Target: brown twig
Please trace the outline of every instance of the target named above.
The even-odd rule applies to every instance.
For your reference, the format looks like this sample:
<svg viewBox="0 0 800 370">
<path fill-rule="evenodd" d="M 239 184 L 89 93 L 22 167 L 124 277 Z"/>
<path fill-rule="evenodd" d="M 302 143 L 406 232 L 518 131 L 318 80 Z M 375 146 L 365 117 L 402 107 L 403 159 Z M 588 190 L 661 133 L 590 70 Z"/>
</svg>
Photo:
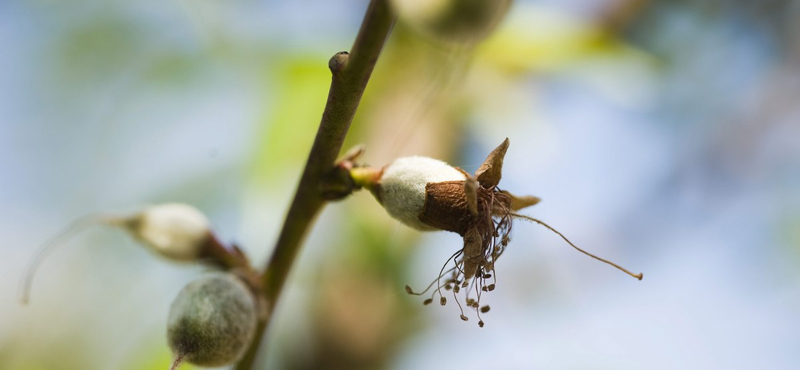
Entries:
<svg viewBox="0 0 800 370">
<path fill-rule="evenodd" d="M 263 336 L 284 286 L 290 270 L 295 260 L 307 231 L 315 218 L 326 202 L 320 191 L 324 177 L 333 167 L 362 96 L 381 51 L 394 23 L 395 18 L 387 0 L 371 0 L 362 24 L 350 53 L 340 52 L 332 57 L 329 64 L 332 74 L 332 80 L 327 101 L 318 131 L 293 200 L 291 204 L 271 258 L 266 267 L 263 277 L 263 292 L 269 305 L 267 318 L 259 323 L 258 331 L 245 356 L 234 369 L 239 370 L 247 370 L 252 369 Z"/>
</svg>

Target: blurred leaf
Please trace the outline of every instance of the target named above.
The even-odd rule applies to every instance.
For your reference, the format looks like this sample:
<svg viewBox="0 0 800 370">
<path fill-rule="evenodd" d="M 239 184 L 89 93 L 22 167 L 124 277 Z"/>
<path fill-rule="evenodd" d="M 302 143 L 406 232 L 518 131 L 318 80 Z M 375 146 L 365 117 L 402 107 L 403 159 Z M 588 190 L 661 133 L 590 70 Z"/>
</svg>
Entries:
<svg viewBox="0 0 800 370">
<path fill-rule="evenodd" d="M 165 53 L 161 55 L 156 59 L 152 61 L 148 68 L 144 73 L 142 77 L 151 83 L 162 85 L 174 85 L 185 84 L 197 80 L 197 75 L 200 66 L 197 60 L 190 55 L 175 53 Z"/>
<path fill-rule="evenodd" d="M 562 69 L 573 63 L 583 61 L 587 58 L 601 56 L 630 57 L 643 55 L 642 53 L 624 43 L 598 26 L 591 25 L 584 21 L 564 14 L 535 7 L 519 7 L 515 11 L 513 17 L 491 37 L 478 48 L 477 58 L 479 62 L 491 65 L 511 75 L 536 71 L 550 71 Z"/>
<path fill-rule="evenodd" d="M 122 70 L 129 70 L 135 61 L 142 42 L 141 31 L 136 24 L 119 17 L 110 16 L 106 14 L 104 18 L 90 19 L 68 30 L 58 41 L 58 53 L 54 61 L 59 67 L 58 76 L 68 78 L 76 83 L 86 79 L 93 80 L 101 80 Z"/>
<path fill-rule="evenodd" d="M 257 138 L 256 151 L 254 155 L 254 174 L 259 181 L 273 180 L 282 168 L 300 166 L 304 163 L 319 124 L 326 101 L 327 93 L 330 82 L 330 72 L 327 67 L 327 58 L 319 55 L 290 56 L 277 66 L 270 82 L 275 84 L 268 89 L 278 95 L 268 97 L 273 103 L 260 121 L 263 128 Z"/>
</svg>

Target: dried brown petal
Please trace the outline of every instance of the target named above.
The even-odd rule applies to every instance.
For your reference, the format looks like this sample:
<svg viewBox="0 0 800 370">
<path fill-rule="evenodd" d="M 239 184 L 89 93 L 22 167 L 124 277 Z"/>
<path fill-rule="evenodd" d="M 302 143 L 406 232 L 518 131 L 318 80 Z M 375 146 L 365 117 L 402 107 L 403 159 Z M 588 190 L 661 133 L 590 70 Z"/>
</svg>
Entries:
<svg viewBox="0 0 800 370">
<path fill-rule="evenodd" d="M 480 185 L 476 179 L 469 175 L 464 184 L 464 189 L 467 202 L 469 209 L 473 216 L 478 216 L 478 189 Z"/>
<path fill-rule="evenodd" d="M 504 157 L 510 144 L 508 137 L 502 143 L 489 154 L 484 162 L 476 172 L 475 175 L 478 181 L 483 187 L 488 188 L 495 186 L 500 182 Z"/>
<path fill-rule="evenodd" d="M 469 279 L 476 276 L 483 256 L 482 251 L 483 238 L 477 228 L 473 227 L 473 228 L 468 229 L 464 236 L 463 261 L 463 269 L 465 278 Z"/>
<path fill-rule="evenodd" d="M 522 196 L 518 197 L 506 191 L 500 191 L 505 194 L 511 198 L 511 208 L 514 212 L 524 208 L 534 205 L 540 202 L 541 200 L 540 198 L 533 196 Z"/>
</svg>

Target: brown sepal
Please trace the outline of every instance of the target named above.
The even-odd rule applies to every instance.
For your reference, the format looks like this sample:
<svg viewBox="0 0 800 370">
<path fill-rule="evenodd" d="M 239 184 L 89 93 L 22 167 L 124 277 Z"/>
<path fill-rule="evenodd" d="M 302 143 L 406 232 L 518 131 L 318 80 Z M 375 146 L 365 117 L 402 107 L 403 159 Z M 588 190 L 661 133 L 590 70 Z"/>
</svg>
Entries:
<svg viewBox="0 0 800 370">
<path fill-rule="evenodd" d="M 524 208 L 535 205 L 541 201 L 541 199 L 537 197 L 533 196 L 516 196 L 512 194 L 507 191 L 500 191 L 510 197 L 511 201 L 511 208 L 514 212 Z"/>
<path fill-rule="evenodd" d="M 468 229 L 464 235 L 463 260 L 463 273 L 466 279 L 470 279 L 476 275 L 483 259 L 483 239 L 479 230 L 475 227 Z"/>
<path fill-rule="evenodd" d="M 470 211 L 474 216 L 478 216 L 478 189 L 480 185 L 476 179 L 472 176 L 468 176 L 464 183 L 464 189 L 467 202 Z"/>
<path fill-rule="evenodd" d="M 502 174 L 502 169 L 504 157 L 510 144 L 508 137 L 502 143 L 489 154 L 483 163 L 475 173 L 476 178 L 481 185 L 486 188 L 490 188 L 497 185 L 500 181 Z"/>
<path fill-rule="evenodd" d="M 465 194 L 469 208 L 473 215 L 474 216 L 478 216 L 478 189 L 480 185 L 477 180 L 473 175 L 458 167 L 454 167 L 464 175 L 466 179 L 464 183 L 464 188 Z"/>
</svg>

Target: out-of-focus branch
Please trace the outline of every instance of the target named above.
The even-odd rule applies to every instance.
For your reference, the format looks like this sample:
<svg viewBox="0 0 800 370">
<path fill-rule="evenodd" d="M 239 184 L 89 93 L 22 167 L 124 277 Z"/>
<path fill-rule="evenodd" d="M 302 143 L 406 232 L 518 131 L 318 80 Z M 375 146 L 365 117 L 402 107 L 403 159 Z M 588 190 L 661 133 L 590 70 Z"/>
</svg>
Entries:
<svg viewBox="0 0 800 370">
<path fill-rule="evenodd" d="M 370 3 L 356 39 L 349 53 L 343 52 L 338 53 L 331 58 L 329 64 L 332 74 L 332 80 L 326 105 L 319 128 L 296 192 L 290 207 L 272 255 L 263 274 L 263 292 L 268 303 L 268 316 L 260 321 L 258 331 L 246 355 L 235 368 L 239 370 L 251 370 L 256 358 L 261 341 L 271 319 L 274 310 L 308 229 L 326 202 L 322 189 L 327 176 L 334 168 L 334 164 L 381 51 L 394 23 L 395 17 L 387 0 L 372 0 Z"/>
</svg>

